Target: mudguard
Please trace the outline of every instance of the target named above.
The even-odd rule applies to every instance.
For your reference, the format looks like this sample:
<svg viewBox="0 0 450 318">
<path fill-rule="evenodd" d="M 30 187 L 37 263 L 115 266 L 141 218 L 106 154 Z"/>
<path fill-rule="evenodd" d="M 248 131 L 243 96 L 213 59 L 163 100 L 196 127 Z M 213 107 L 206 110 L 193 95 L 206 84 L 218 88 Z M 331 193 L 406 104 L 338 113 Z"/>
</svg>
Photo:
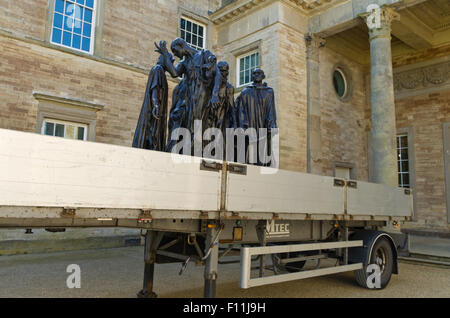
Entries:
<svg viewBox="0 0 450 318">
<path fill-rule="evenodd" d="M 368 266 L 374 244 L 382 237 L 386 237 L 390 243 L 392 248 L 393 256 L 393 273 L 398 275 L 397 253 L 397 249 L 395 243 L 393 239 L 388 233 L 380 231 L 374 230 L 359 230 L 354 233 L 350 238 L 352 240 L 363 240 L 363 247 L 357 247 L 349 248 L 349 263 L 362 263 Z"/>
</svg>

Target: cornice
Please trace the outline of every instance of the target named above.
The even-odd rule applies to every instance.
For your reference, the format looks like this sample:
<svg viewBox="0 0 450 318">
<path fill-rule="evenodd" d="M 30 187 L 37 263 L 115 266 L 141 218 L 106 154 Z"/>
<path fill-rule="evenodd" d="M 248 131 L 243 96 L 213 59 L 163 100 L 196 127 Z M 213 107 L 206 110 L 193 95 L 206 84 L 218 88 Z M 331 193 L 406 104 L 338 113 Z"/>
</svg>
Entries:
<svg viewBox="0 0 450 318">
<path fill-rule="evenodd" d="M 276 2 L 276 0 L 238 0 L 232 2 L 213 13 L 211 13 L 209 17 L 215 25 L 220 25 L 235 19 L 253 9 L 271 3 Z M 310 15 L 320 12 L 318 11 L 329 7 L 328 4 L 332 5 L 341 3 L 344 0 L 278 0 L 278 2 L 283 2 L 297 9 L 306 15 Z"/>
</svg>

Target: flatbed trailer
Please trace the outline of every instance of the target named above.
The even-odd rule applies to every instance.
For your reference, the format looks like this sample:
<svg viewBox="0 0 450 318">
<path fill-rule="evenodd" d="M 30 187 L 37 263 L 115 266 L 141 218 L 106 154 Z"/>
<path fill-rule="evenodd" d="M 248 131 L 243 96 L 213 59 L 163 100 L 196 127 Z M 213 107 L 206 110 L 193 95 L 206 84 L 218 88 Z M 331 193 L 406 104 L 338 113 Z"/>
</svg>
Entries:
<svg viewBox="0 0 450 318">
<path fill-rule="evenodd" d="M 0 129 L 0 228 L 128 227 L 146 230 L 145 239 L 145 264 L 143 288 L 137 295 L 141 297 L 153 297 L 154 263 L 181 262 L 183 270 L 189 260 L 205 266 L 204 297 L 214 297 L 219 264 L 230 252 L 239 250 L 241 267 L 240 287 L 244 288 L 347 271 L 355 271 L 357 283 L 372 289 L 370 264 L 376 264 L 379 271 L 379 288 L 386 287 L 392 273 L 397 273 L 396 243 L 389 234 L 378 230 L 383 226 L 402 223 L 412 218 L 412 198 L 410 190 L 372 183 L 234 163 L 98 143 L 73 140 L 22 132 Z M 321 259 L 337 259 L 336 266 L 322 267 Z M 304 270 L 306 261 L 318 262 L 314 269 Z M 258 261 L 257 272 L 252 270 L 252 264 Z M 266 262 L 266 255 L 271 255 L 271 262 Z"/>
</svg>

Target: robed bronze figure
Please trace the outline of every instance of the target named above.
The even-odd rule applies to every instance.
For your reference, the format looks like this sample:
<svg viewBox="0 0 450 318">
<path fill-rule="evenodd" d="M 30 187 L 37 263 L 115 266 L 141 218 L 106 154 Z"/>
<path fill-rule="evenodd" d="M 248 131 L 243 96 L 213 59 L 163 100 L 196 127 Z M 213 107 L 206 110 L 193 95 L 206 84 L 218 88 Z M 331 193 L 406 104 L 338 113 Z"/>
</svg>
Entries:
<svg viewBox="0 0 450 318">
<path fill-rule="evenodd" d="M 136 148 L 141 148 L 153 150 L 164 151 L 166 143 L 166 130 L 167 114 L 168 92 L 168 85 L 165 73 L 165 57 L 160 56 L 156 65 L 151 70 L 149 74 L 144 100 L 139 117 L 133 140 L 132 146 Z M 170 54 L 166 57 L 170 60 L 174 60 L 173 56 Z"/>
<path fill-rule="evenodd" d="M 253 83 L 247 86 L 241 93 L 236 100 L 237 116 L 237 128 L 242 128 L 245 130 L 252 127 L 256 132 L 256 138 L 253 142 L 253 146 L 257 147 L 257 154 L 258 158 L 251 158 L 251 154 L 249 154 L 249 148 L 247 143 L 246 148 L 246 163 L 254 163 L 261 166 L 268 166 L 270 162 L 264 160 L 270 156 L 271 148 L 271 137 L 277 127 L 277 120 L 274 93 L 273 89 L 269 87 L 263 82 L 265 75 L 261 69 L 257 68 L 252 71 L 252 77 Z M 261 129 L 265 129 L 265 133 L 261 134 Z M 260 149 L 262 144 L 265 149 Z M 262 152 L 265 155 L 261 156 Z"/>
<path fill-rule="evenodd" d="M 171 151 L 177 141 L 171 139 L 172 131 L 177 128 L 187 128 L 191 134 L 192 138 L 194 137 L 194 121 L 199 120 L 202 124 L 202 129 L 201 133 L 208 128 L 208 120 L 210 108 L 218 107 L 219 103 L 219 89 L 220 73 L 217 68 L 215 56 L 208 50 L 204 50 L 198 51 L 188 45 L 186 41 L 180 38 L 176 38 L 171 44 L 171 51 L 181 60 L 175 67 L 169 57 L 169 53 L 167 49 L 165 41 L 161 41 L 157 50 L 161 55 L 165 57 L 165 67 L 169 74 L 174 78 L 183 77 L 175 90 L 173 95 L 172 106 L 169 119 L 169 135 L 166 151 Z"/>
</svg>

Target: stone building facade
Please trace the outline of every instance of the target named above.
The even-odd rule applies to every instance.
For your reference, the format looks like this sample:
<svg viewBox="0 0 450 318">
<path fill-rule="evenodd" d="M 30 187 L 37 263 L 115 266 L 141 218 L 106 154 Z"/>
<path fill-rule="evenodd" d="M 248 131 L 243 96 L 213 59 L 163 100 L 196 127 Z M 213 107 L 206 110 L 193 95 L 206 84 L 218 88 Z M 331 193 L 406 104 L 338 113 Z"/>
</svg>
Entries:
<svg viewBox="0 0 450 318">
<path fill-rule="evenodd" d="M 0 127 L 43 134 L 47 119 L 54 119 L 54 124 L 77 123 L 86 130 L 85 140 L 130 146 L 142 102 L 149 69 L 157 60 L 153 42 L 187 35 L 185 23 L 189 24 L 190 36 L 200 38 L 200 25 L 204 41 L 194 44 L 209 49 L 230 65 L 230 80 L 238 93 L 245 85 L 245 57 L 254 58 L 267 75 L 266 82 L 275 89 L 280 137 L 280 167 L 285 169 L 331 176 L 341 176 L 363 181 L 394 183 L 414 189 L 414 220 L 403 227 L 413 237 L 430 236 L 445 246 L 444 238 L 449 237 L 450 203 L 450 3 L 446 0 L 240 0 L 231 1 L 211 0 L 132 0 L 128 1 L 106 0 L 0 0 L 0 66 Z M 82 9 L 78 20 L 92 24 L 89 46 L 76 42 L 77 32 L 73 23 L 70 33 L 63 27 L 58 41 L 58 7 L 61 3 Z M 135 236 L 130 232 L 117 233 L 93 230 L 84 234 L 38 233 L 43 239 L 111 235 Z M 2 239 L 22 241 L 23 235 L 7 233 Z M 84 10 L 92 11 L 92 19 L 88 21 Z M 172 90 L 178 81 L 170 79 L 169 86 Z M 379 21 L 370 13 L 380 12 Z M 72 40 L 64 44 L 66 34 Z"/>
</svg>

